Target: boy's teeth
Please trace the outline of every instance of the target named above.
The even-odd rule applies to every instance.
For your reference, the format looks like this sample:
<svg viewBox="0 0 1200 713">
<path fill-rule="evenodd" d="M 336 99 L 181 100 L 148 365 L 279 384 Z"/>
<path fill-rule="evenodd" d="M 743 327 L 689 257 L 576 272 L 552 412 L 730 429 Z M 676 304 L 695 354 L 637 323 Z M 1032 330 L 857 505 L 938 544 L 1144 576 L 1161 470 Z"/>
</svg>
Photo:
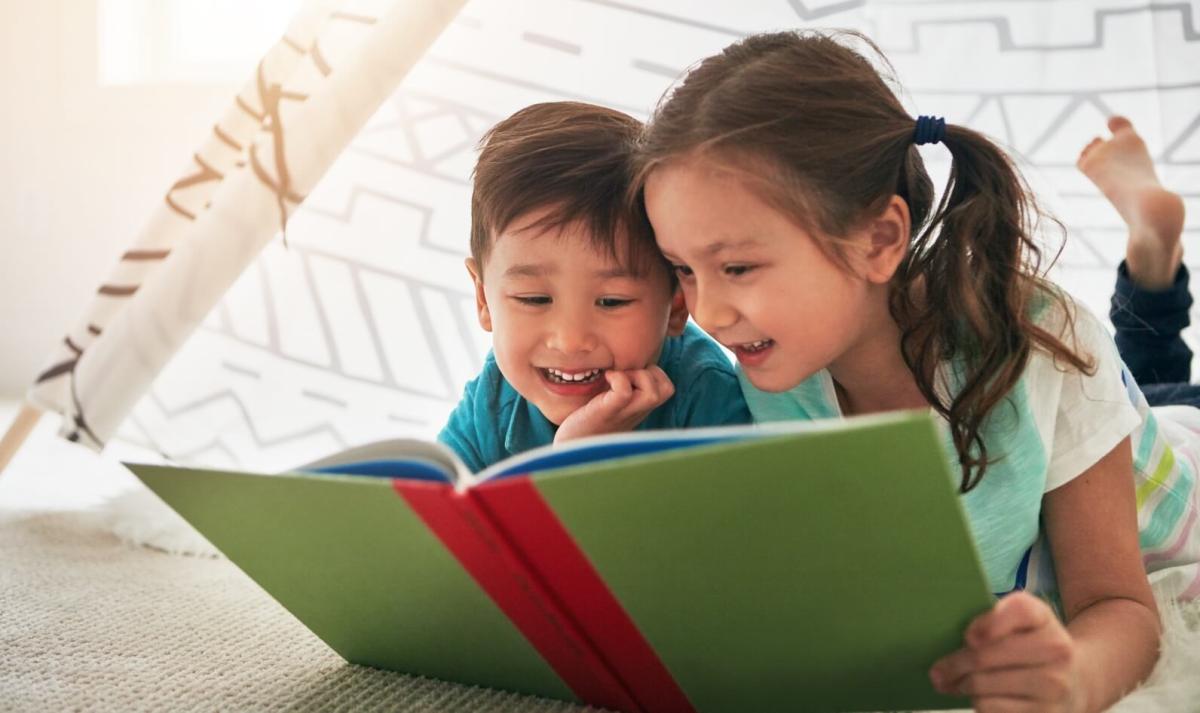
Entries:
<svg viewBox="0 0 1200 713">
<path fill-rule="evenodd" d="M 581 372 L 571 373 L 567 373 L 557 369 L 551 368 L 545 369 L 551 376 L 560 381 L 569 382 L 580 382 L 592 380 L 601 373 L 601 369 L 593 369 Z"/>
<path fill-rule="evenodd" d="M 741 348 L 751 351 L 756 351 L 761 349 L 770 344 L 772 340 L 766 339 L 744 344 Z"/>
</svg>

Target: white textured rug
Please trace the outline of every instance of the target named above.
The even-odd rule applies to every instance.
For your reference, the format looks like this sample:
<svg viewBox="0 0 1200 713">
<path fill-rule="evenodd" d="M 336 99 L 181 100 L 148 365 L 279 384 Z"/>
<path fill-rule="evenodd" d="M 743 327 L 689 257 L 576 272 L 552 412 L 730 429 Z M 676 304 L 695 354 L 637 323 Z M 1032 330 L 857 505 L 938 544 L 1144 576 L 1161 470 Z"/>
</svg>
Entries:
<svg viewBox="0 0 1200 713">
<path fill-rule="evenodd" d="M 397 710 L 414 711 L 576 711 L 579 706 L 408 676 L 347 664 L 225 559 L 174 555 L 126 545 L 102 527 L 95 516 L 77 512 L 0 514 L 0 710 L 21 711 Z"/>
</svg>

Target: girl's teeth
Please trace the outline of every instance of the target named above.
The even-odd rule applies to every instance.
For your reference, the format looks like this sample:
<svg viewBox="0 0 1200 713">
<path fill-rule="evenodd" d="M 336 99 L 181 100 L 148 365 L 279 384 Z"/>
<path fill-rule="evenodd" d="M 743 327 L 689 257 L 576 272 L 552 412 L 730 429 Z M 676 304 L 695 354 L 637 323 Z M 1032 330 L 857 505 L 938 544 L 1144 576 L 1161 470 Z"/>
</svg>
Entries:
<svg viewBox="0 0 1200 713">
<path fill-rule="evenodd" d="M 769 340 L 760 340 L 743 345 L 743 349 L 747 351 L 759 351 L 773 342 Z"/>
</svg>

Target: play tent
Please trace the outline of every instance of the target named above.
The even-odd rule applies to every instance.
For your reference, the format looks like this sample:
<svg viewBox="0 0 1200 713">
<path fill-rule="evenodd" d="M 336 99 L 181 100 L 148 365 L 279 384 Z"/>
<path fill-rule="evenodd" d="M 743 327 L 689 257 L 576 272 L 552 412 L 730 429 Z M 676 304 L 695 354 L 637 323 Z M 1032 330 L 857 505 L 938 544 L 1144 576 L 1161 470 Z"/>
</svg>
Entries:
<svg viewBox="0 0 1200 713">
<path fill-rule="evenodd" d="M 626 2 L 619 0 L 310 0 L 281 34 L 200 147 L 178 150 L 183 169 L 97 292 L 93 302 L 47 360 L 0 452 L 10 455 L 41 411 L 62 413 L 62 436 L 97 449 L 118 438 L 181 462 L 271 468 L 294 464 L 358 442 L 401 435 L 432 436 L 487 352 L 487 336 L 476 326 L 464 268 L 469 226 L 469 179 L 477 139 L 489 125 L 531 102 L 565 99 L 598 102 L 643 117 L 690 64 L 748 33 L 779 28 L 842 27 L 862 30 L 885 50 L 900 75 L 912 113 L 936 114 L 987 132 L 1015 151 L 1048 206 L 1071 231 L 1056 276 L 1095 310 L 1102 313 L 1125 236 L 1120 219 L 1073 165 L 1079 150 L 1112 112 L 1130 115 L 1149 142 L 1164 181 L 1182 191 L 1194 216 L 1200 212 L 1200 24 L 1190 3 L 893 1 Z M 936 179 L 948 170 L 944 149 L 923 148 Z M 1185 234 L 1189 257 L 1198 254 L 1200 227 Z"/>
</svg>

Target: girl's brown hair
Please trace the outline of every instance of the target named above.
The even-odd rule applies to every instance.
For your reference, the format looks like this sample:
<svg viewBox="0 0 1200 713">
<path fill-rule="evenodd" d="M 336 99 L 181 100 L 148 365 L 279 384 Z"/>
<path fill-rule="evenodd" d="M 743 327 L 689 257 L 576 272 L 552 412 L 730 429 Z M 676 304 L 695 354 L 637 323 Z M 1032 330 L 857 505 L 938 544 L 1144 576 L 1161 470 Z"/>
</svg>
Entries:
<svg viewBox="0 0 1200 713">
<path fill-rule="evenodd" d="M 909 250 L 890 284 L 890 312 L 901 329 L 901 352 L 923 395 L 948 422 L 962 468 L 961 492 L 970 491 L 982 478 L 990 461 L 982 432 L 986 419 L 1006 398 L 1026 368 L 1032 348 L 1040 348 L 1084 373 L 1095 369 L 1089 357 L 1077 353 L 1056 334 L 1033 322 L 1040 304 L 1061 310 L 1070 326 L 1071 312 L 1065 296 L 1041 276 L 1042 253 L 1033 238 L 1041 213 L 1029 189 L 1007 155 L 981 134 L 961 126 L 946 126 L 942 142 L 953 157 L 948 186 L 935 208 L 933 186 L 914 142 L 915 119 L 909 115 L 880 73 L 865 57 L 838 40 L 848 37 L 862 42 L 880 57 L 891 80 L 890 68 L 876 46 L 859 34 L 803 31 L 752 35 L 697 65 L 656 110 L 641 140 L 638 186 L 655 166 L 676 156 L 700 153 L 758 175 L 746 185 L 822 242 L 822 246 L 845 265 L 845 236 L 881 212 L 894 194 L 907 201 L 913 226 Z M 957 393 L 944 397 L 934 385 L 939 365 L 949 360 L 962 368 L 956 373 Z"/>
</svg>

